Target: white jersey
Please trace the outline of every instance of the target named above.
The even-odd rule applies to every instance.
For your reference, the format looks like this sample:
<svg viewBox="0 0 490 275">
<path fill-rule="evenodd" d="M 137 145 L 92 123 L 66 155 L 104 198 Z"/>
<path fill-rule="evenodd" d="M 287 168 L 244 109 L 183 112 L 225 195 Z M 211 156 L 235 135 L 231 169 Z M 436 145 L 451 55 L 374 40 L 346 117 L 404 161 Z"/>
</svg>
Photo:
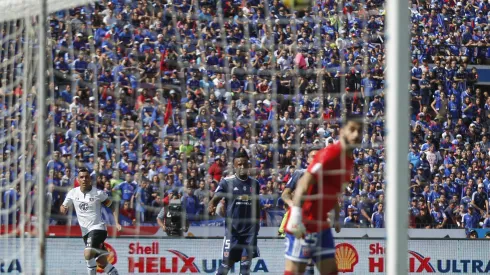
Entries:
<svg viewBox="0 0 490 275">
<path fill-rule="evenodd" d="M 69 191 L 63 203 L 63 207 L 68 207 L 73 204 L 76 211 L 79 224 L 82 232 L 82 236 L 84 236 L 88 233 L 93 230 L 107 230 L 105 224 L 102 219 L 101 208 L 101 204 L 109 197 L 106 193 L 92 186 L 92 190 L 87 193 L 83 193 L 80 189 L 80 187 L 77 187 Z"/>
</svg>

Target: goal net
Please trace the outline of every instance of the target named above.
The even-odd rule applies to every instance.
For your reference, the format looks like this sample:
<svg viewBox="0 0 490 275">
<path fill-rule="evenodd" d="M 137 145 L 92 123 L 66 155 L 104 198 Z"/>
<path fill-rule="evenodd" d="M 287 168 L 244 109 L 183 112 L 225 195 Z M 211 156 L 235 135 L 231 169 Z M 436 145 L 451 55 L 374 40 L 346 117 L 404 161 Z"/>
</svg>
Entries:
<svg viewBox="0 0 490 275">
<path fill-rule="evenodd" d="M 367 212 L 357 206 L 366 198 L 383 202 L 384 182 L 384 10 L 383 1 L 314 1 L 312 8 L 293 11 L 278 1 L 151 0 L 147 1 L 117 0 L 87 1 L 79 0 L 47 1 L 47 33 L 40 33 L 40 1 L 0 1 L 0 105 L 2 109 L 0 140 L 1 174 L 0 195 L 0 273 L 34 274 L 38 261 L 46 262 L 46 274 L 85 274 L 84 247 L 74 208 L 63 216 L 59 209 L 68 191 L 78 186 L 77 173 L 80 168 L 87 168 L 95 186 L 106 193 L 115 202 L 122 231 L 117 233 L 112 210 L 103 206 L 102 213 L 110 234 L 106 242 L 110 261 L 124 274 L 215 272 L 222 257 L 225 218 L 207 210 L 221 179 L 234 174 L 233 159 L 237 151 L 244 150 L 250 157 L 250 175 L 258 180 L 260 191 L 250 198 L 260 200 L 260 256 L 252 263 L 252 271 L 282 274 L 284 263 L 282 255 L 284 231 L 280 226 L 288 206 L 280 196 L 297 170 L 307 168 L 309 152 L 339 142 L 339 130 L 348 114 L 358 114 L 366 124 L 361 143 L 353 150 L 356 158 L 353 172 L 342 166 L 334 177 L 347 176 L 348 185 L 330 199 L 340 205 L 340 223 L 350 227 L 369 227 L 373 208 Z M 157 219 L 172 216 L 177 218 L 177 231 L 184 229 L 183 236 L 196 238 L 161 240 L 166 236 L 181 233 L 164 232 Z M 38 225 L 41 218 L 46 221 L 46 252 L 39 259 Z M 345 246 L 338 258 L 343 264 L 340 270 L 349 271 L 355 261 Z M 46 85 L 45 117 L 39 118 L 39 87 Z M 40 167 L 44 168 L 45 193 L 38 193 Z M 39 79 L 39 62 L 45 58 L 47 68 L 46 77 Z M 44 123 L 45 133 L 42 144 L 38 142 L 39 120 Z M 39 52 L 41 36 L 46 38 L 46 52 Z M 45 210 L 38 216 L 38 200 L 45 200 Z M 47 152 L 38 156 L 39 145 Z M 345 163 L 349 155 L 343 154 L 341 163 Z"/>
</svg>

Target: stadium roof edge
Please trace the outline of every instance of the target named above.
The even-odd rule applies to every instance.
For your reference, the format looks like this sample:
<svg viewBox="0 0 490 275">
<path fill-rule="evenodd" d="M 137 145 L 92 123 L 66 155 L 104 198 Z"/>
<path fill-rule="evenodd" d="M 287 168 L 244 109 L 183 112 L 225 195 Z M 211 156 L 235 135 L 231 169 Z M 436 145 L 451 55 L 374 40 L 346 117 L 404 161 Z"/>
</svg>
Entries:
<svg viewBox="0 0 490 275">
<path fill-rule="evenodd" d="M 0 22 L 23 18 L 29 16 L 34 16 L 39 14 L 42 1 L 36 0 L 2 0 L 0 3 Z M 48 13 L 52 13 L 57 11 L 76 7 L 85 5 L 89 3 L 94 3 L 94 0 L 46 0 L 47 2 Z"/>
</svg>

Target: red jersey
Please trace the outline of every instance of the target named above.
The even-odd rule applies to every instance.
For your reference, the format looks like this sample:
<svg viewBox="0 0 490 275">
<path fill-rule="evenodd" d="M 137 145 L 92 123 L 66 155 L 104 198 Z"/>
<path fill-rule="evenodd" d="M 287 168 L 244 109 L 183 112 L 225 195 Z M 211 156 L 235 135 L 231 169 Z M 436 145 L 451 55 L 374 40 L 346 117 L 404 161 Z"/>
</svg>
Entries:
<svg viewBox="0 0 490 275">
<path fill-rule="evenodd" d="M 353 164 L 352 156 L 343 153 L 341 143 L 339 142 L 322 149 L 316 154 L 314 159 L 307 169 L 315 178 L 318 184 L 310 185 L 305 196 L 315 196 L 311 198 L 306 197 L 302 209 L 303 222 L 308 233 L 319 232 L 330 228 L 330 224 L 327 222 L 328 214 L 338 202 L 337 196 L 342 190 L 342 185 L 349 181 Z"/>
</svg>

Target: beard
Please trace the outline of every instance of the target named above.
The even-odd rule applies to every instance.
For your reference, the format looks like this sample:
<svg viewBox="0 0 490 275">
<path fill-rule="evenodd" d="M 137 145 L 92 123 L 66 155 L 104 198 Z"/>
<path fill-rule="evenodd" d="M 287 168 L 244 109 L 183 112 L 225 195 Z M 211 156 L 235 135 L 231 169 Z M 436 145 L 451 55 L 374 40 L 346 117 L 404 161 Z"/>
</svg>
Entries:
<svg viewBox="0 0 490 275">
<path fill-rule="evenodd" d="M 240 178 L 244 178 L 248 176 L 249 169 L 247 168 L 237 168 L 236 173 Z"/>
</svg>

